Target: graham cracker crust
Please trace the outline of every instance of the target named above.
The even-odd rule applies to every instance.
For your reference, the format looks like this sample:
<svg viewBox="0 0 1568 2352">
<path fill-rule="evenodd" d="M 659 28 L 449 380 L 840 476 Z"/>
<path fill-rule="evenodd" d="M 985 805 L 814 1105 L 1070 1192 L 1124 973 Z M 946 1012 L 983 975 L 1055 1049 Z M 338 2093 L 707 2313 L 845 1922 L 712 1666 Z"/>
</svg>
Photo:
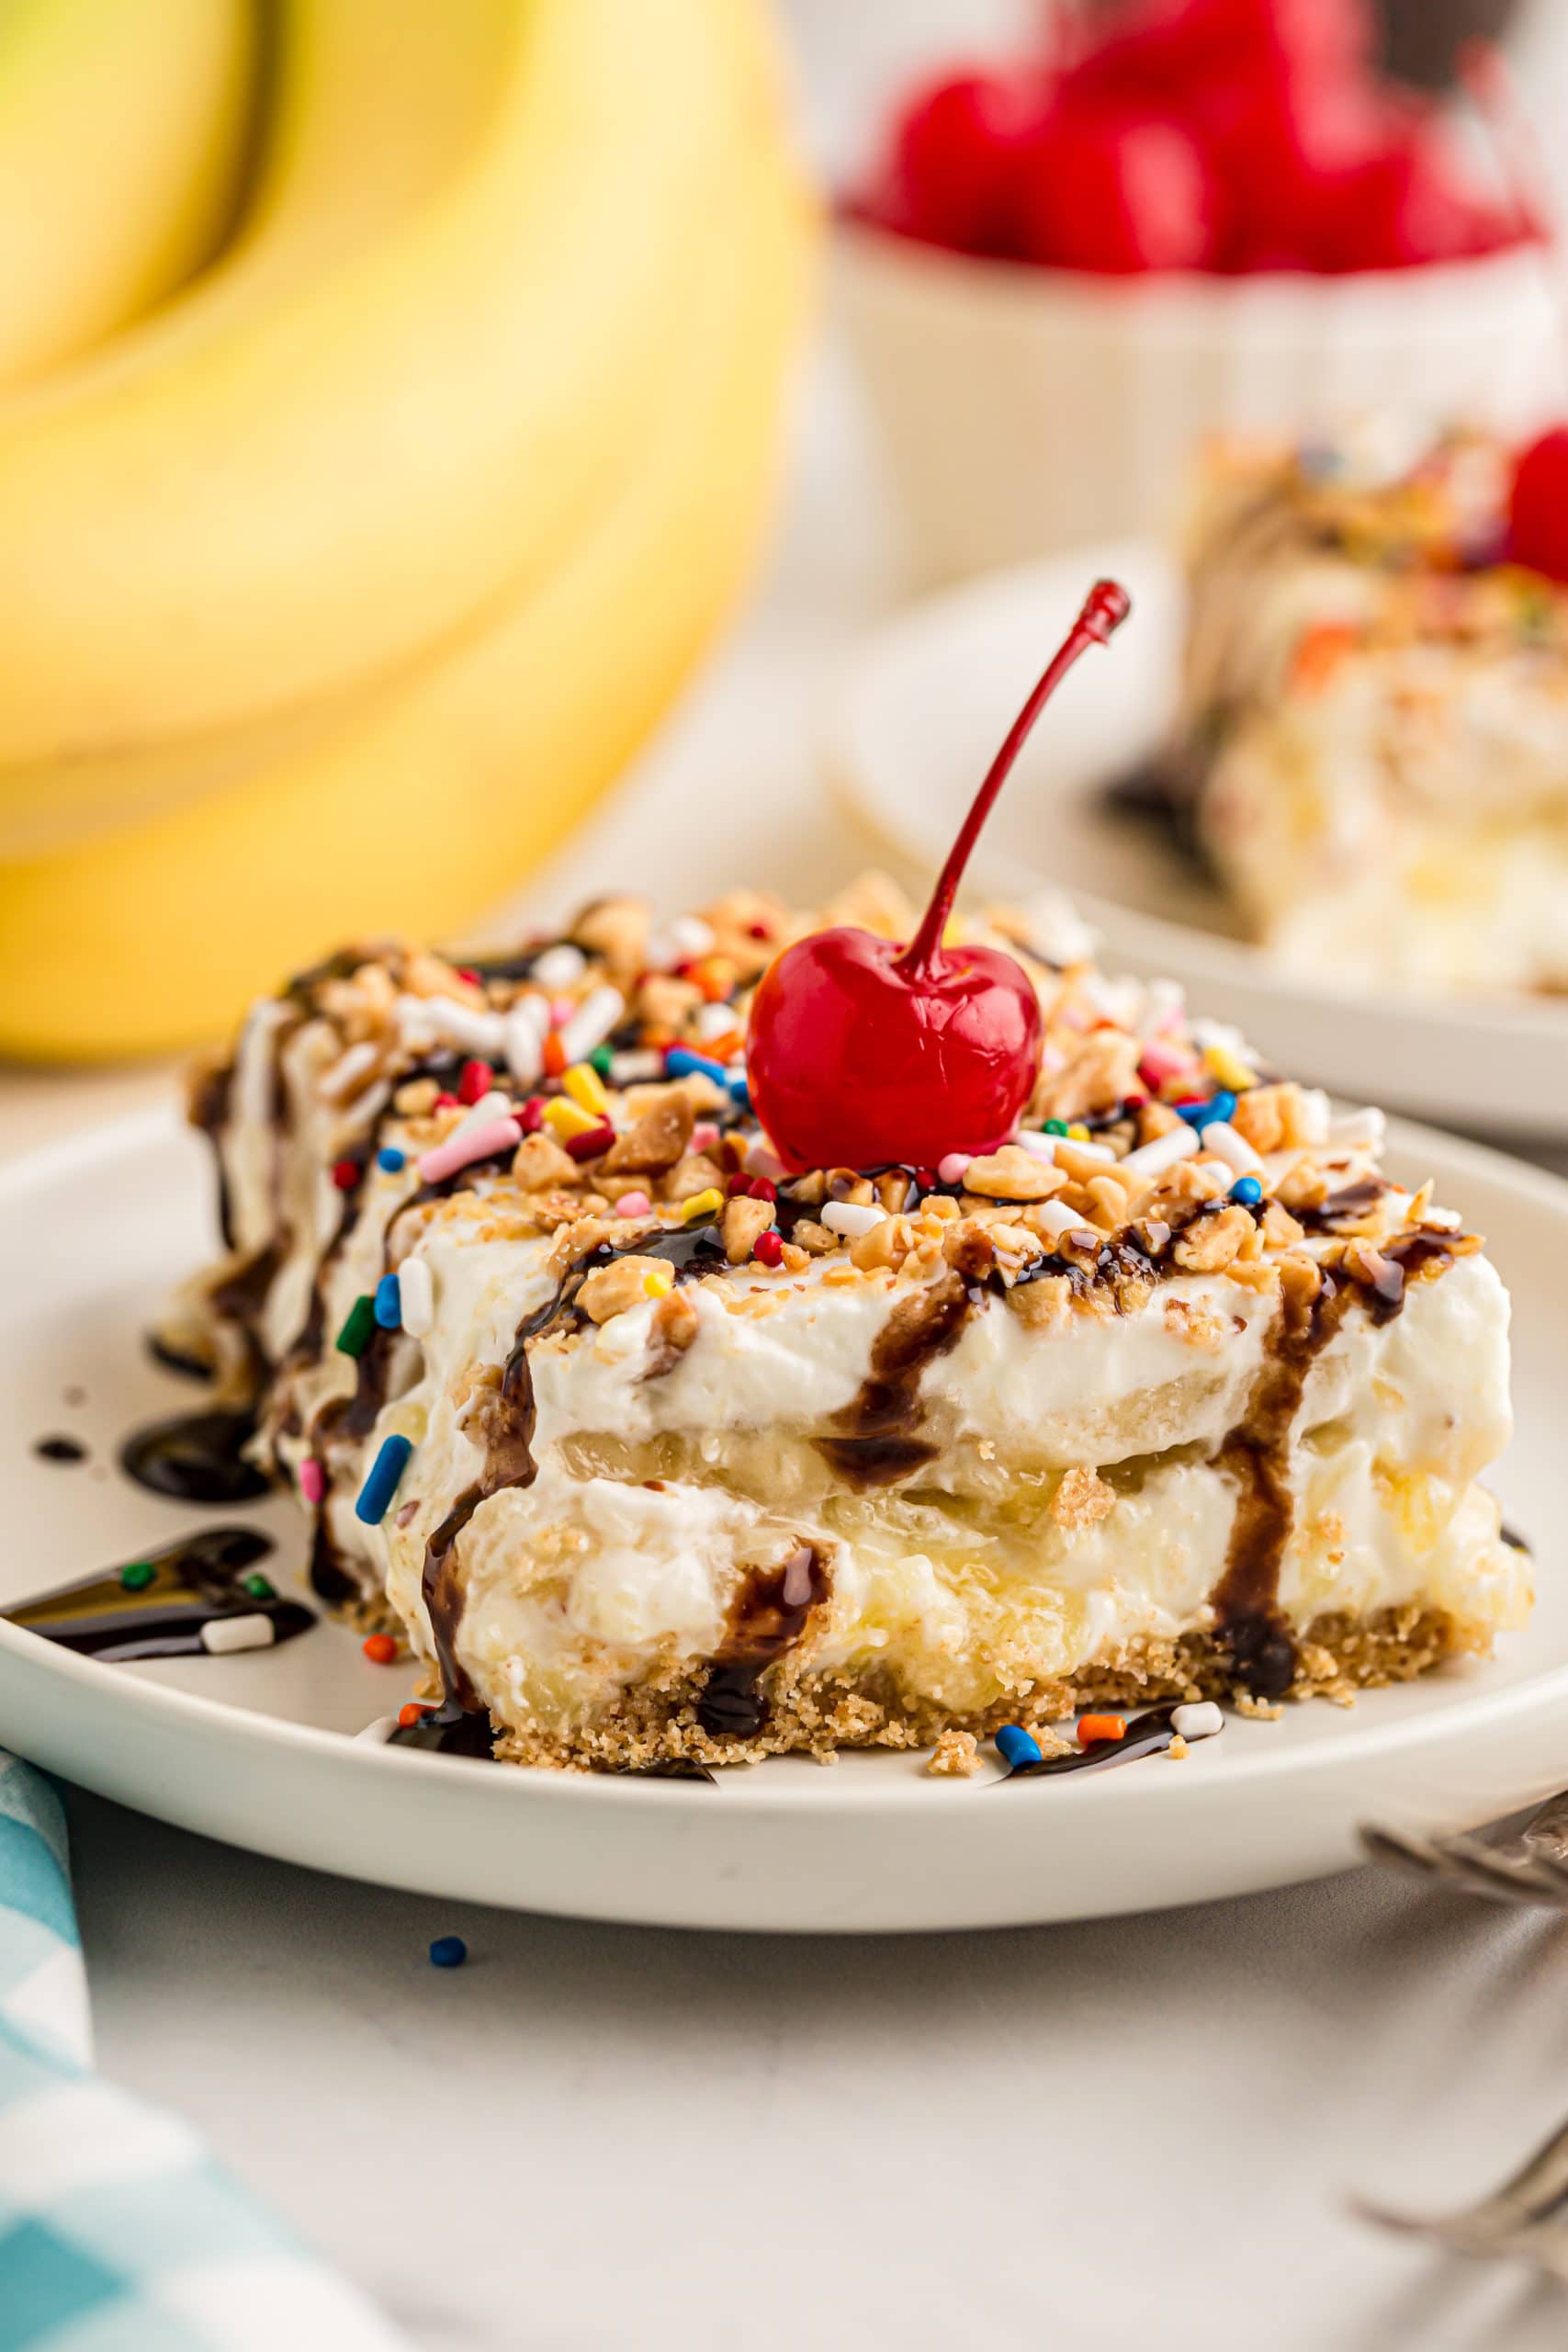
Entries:
<svg viewBox="0 0 1568 2352">
<path fill-rule="evenodd" d="M 566 1736 L 525 1728 L 502 1730 L 493 1750 L 498 1760 L 553 1769 L 633 1772 L 671 1763 L 729 1764 L 795 1752 L 830 1765 L 841 1748 L 919 1749 L 935 1746 L 945 1734 L 989 1735 L 1007 1723 L 1036 1728 L 1090 1706 L 1140 1707 L 1166 1701 L 1215 1699 L 1255 1715 L 1280 1712 L 1238 1687 L 1231 1653 L 1211 1634 L 1193 1634 L 1176 1643 L 1138 1643 L 1062 1680 L 1023 1686 L 980 1713 L 956 1713 L 929 1702 L 909 1702 L 886 1679 L 846 1677 L 779 1661 L 758 1679 L 767 1714 L 755 1735 L 714 1736 L 698 1721 L 705 1675 L 676 1670 L 639 1683 L 594 1724 Z M 1415 1679 L 1449 1657 L 1490 1652 L 1491 1634 L 1443 1611 L 1412 1605 L 1358 1620 L 1340 1614 L 1321 1616 L 1298 1639 L 1296 1678 L 1286 1696 L 1291 1702 L 1317 1697 L 1349 1705 L 1356 1690 Z"/>
</svg>

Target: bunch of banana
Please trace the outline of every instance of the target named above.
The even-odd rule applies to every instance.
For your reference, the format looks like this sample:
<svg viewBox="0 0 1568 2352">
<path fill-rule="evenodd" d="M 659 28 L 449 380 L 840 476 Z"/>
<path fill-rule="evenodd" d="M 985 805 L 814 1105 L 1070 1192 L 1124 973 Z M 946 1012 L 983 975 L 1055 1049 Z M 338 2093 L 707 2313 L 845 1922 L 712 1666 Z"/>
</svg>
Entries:
<svg viewBox="0 0 1568 2352">
<path fill-rule="evenodd" d="M 130 326 L 84 288 L 70 352 L 17 385 L 0 333 L 0 1050 L 76 1056 L 177 1045 L 221 1025 L 254 989 L 345 934 L 401 929 L 435 935 L 468 924 L 572 824 L 660 714 L 729 604 L 759 531 L 811 242 L 811 209 L 792 159 L 761 0 L 285 0 L 258 50 L 248 0 L 22 0 L 90 17 L 160 13 L 162 45 L 231 27 L 232 60 L 260 55 L 268 89 L 237 219 L 216 258 L 192 276 L 194 198 L 176 230 L 145 206 L 141 286 L 184 239 L 184 282 Z M 0 14 L 0 193 L 6 185 L 6 18 Z M 122 191 L 82 180 L 79 210 L 127 210 Z M 193 136 L 211 220 L 224 178 Z M 108 240 L 70 235 L 62 215 L 56 261 L 65 262 Z"/>
</svg>

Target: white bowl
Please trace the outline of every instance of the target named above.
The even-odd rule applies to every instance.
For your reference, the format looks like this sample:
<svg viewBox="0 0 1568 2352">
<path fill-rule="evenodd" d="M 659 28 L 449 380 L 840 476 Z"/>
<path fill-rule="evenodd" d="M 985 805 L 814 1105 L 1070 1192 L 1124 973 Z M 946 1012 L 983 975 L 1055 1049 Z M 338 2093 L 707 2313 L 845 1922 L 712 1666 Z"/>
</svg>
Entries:
<svg viewBox="0 0 1568 2352">
<path fill-rule="evenodd" d="M 1106 537 L 1160 535 L 1171 526 L 1196 447 L 1206 434 L 1330 435 L 1386 411 L 1439 424 L 1459 417 L 1517 433 L 1562 401 L 1558 319 L 1550 266 L 1536 246 L 1460 263 L 1335 277 L 1271 273 L 1235 278 L 1181 273 L 1117 279 L 952 254 L 862 224 L 845 223 L 839 237 L 839 284 L 844 320 L 886 440 L 916 567 L 927 581 L 955 577 Z"/>
</svg>

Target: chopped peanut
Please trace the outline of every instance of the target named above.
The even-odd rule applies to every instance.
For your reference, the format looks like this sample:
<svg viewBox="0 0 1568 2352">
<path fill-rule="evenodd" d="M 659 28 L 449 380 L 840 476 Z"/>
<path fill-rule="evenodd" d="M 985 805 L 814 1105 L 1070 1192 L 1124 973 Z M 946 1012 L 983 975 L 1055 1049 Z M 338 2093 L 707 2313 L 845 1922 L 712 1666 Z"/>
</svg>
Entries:
<svg viewBox="0 0 1568 2352">
<path fill-rule="evenodd" d="M 513 1155 L 512 1171 L 525 1189 L 530 1192 L 567 1189 L 581 1185 L 586 1180 L 586 1172 L 552 1136 L 541 1131 L 524 1139 Z"/>
<path fill-rule="evenodd" d="M 683 1155 L 693 1129 L 694 1115 L 690 1101 L 677 1087 L 662 1089 L 659 1097 L 637 1117 L 635 1124 L 615 1141 L 604 1157 L 604 1167 L 607 1173 L 659 1174 L 677 1164 Z"/>
<path fill-rule="evenodd" d="M 716 1162 L 704 1154 L 687 1154 L 660 1180 L 660 1197 L 669 1202 L 677 1203 L 694 1198 L 700 1193 L 716 1188 L 722 1193 L 725 1175 Z"/>
<path fill-rule="evenodd" d="M 632 1253 L 588 1273 L 578 1295 L 578 1303 L 593 1322 L 601 1325 L 663 1291 L 671 1278 L 671 1267 L 665 1260 Z"/>
<path fill-rule="evenodd" d="M 630 895 L 606 898 L 593 902 L 579 915 L 570 936 L 589 953 L 600 955 L 618 976 L 637 975 L 644 964 L 649 932 L 649 910 L 647 901 Z"/>
<path fill-rule="evenodd" d="M 1178 1237 L 1171 1252 L 1176 1263 L 1191 1272 L 1221 1272 L 1233 1262 L 1246 1238 L 1253 1232 L 1253 1221 L 1244 1207 L 1235 1204 L 1198 1219 Z"/>
<path fill-rule="evenodd" d="M 727 1260 L 733 1264 L 741 1264 L 750 1260 L 756 1238 L 773 1224 L 773 1203 L 742 1195 L 728 1201 L 723 1213 L 721 1230 Z"/>
<path fill-rule="evenodd" d="M 986 1198 L 1029 1203 L 1049 1198 L 1062 1188 L 1063 1178 L 1055 1168 L 1037 1159 L 1016 1145 L 1005 1145 L 998 1152 L 971 1159 L 963 1180 L 968 1192 Z"/>
</svg>

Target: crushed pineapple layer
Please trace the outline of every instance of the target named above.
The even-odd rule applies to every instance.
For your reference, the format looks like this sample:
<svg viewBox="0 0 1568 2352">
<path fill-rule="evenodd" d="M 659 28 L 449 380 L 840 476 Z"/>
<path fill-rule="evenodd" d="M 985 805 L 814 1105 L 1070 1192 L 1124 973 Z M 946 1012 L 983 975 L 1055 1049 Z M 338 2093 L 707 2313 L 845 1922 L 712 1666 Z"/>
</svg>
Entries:
<svg viewBox="0 0 1568 2352">
<path fill-rule="evenodd" d="M 1100 1470 L 1043 1470 L 972 1456 L 963 1491 L 950 1481 L 953 1457 L 934 1465 L 943 1482 L 856 1493 L 832 1479 L 810 1441 L 739 1433 L 701 1442 L 667 1436 L 634 1447 L 608 1433 L 577 1433 L 531 1487 L 497 1495 L 478 1510 L 466 1537 L 466 1598 L 457 1651 L 474 1685 L 503 1724 L 566 1730 L 592 1723 L 652 1668 L 680 1669 L 725 1653 L 746 1580 L 808 1543 L 828 1566 L 828 1589 L 792 1659 L 792 1669 L 876 1681 L 908 1704 L 976 1717 L 1003 1700 L 1214 1625 L 1211 1597 L 1227 1556 L 1238 1490 L 1195 1446 L 1130 1458 Z M 1280 1565 L 1279 1609 L 1298 1628 L 1332 1614 L 1358 1618 L 1416 1600 L 1449 1613 L 1475 1646 L 1521 1620 L 1529 1603 L 1528 1562 L 1499 1540 L 1496 1502 L 1478 1486 L 1453 1484 L 1425 1465 L 1377 1453 L 1344 1421 L 1321 1425 L 1296 1451 L 1290 1474 L 1295 1517 Z M 420 1553 L 393 1548 L 392 1598 L 407 1612 L 416 1610 Z"/>
</svg>

